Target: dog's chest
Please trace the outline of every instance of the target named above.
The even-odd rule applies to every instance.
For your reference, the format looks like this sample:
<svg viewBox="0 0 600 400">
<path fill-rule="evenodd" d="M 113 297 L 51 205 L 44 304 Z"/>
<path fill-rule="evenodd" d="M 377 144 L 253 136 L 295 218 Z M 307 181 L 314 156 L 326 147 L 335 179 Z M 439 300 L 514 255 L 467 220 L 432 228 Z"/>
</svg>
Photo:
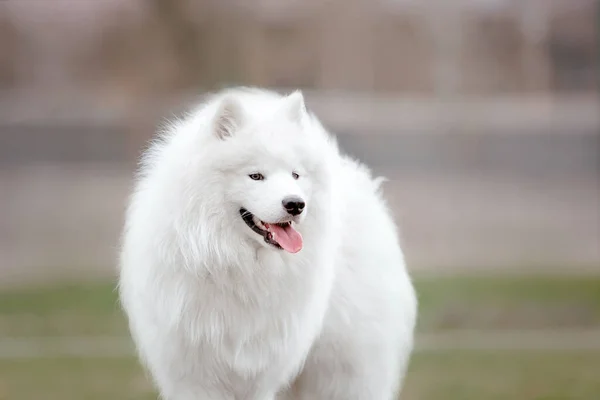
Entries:
<svg viewBox="0 0 600 400">
<path fill-rule="evenodd" d="M 314 334 L 326 310 L 330 292 L 332 278 L 327 268 L 303 265 L 280 263 L 258 264 L 251 267 L 232 269 L 219 276 L 212 276 L 204 281 L 201 290 L 196 289 L 193 302 L 188 304 L 188 310 L 196 325 L 195 330 L 204 331 L 211 334 L 221 333 L 223 342 L 236 346 L 242 345 L 250 348 L 259 347 L 266 339 L 272 343 L 279 341 L 291 342 L 297 337 Z"/>
</svg>

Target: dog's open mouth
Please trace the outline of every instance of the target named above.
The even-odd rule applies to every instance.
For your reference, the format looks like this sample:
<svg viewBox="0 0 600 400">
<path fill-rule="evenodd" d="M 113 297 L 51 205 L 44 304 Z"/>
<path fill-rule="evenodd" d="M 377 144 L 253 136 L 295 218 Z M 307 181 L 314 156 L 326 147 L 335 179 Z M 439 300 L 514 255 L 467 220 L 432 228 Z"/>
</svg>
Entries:
<svg viewBox="0 0 600 400">
<path fill-rule="evenodd" d="M 242 218 L 247 225 L 256 233 L 262 236 L 265 242 L 277 248 L 285 250 L 291 253 L 297 253 L 302 249 L 303 241 L 301 234 L 293 228 L 291 221 L 276 223 L 267 223 L 259 219 L 246 209 L 242 208 L 239 211 Z"/>
</svg>

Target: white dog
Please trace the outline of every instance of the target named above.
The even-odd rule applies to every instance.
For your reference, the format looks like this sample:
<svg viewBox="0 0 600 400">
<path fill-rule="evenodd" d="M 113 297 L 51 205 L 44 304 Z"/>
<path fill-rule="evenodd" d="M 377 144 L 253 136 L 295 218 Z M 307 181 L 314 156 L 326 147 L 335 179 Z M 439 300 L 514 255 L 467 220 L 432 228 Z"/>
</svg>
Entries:
<svg viewBox="0 0 600 400">
<path fill-rule="evenodd" d="M 120 296 L 139 355 L 166 400 L 394 400 L 402 384 L 413 345 L 417 302 L 398 241 L 396 227 L 379 193 L 379 180 L 373 179 L 366 168 L 342 155 L 316 117 L 306 111 L 301 91 L 285 96 L 259 89 L 237 88 L 219 92 L 184 119 L 173 124 L 146 153 L 126 217 L 120 268 Z"/>
</svg>

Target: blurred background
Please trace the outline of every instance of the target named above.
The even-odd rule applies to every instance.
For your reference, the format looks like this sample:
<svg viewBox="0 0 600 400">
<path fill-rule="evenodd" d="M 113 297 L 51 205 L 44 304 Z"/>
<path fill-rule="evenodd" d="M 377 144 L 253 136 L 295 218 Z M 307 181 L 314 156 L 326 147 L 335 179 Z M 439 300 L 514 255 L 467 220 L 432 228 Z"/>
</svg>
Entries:
<svg viewBox="0 0 600 400">
<path fill-rule="evenodd" d="M 153 399 L 157 396 L 136 361 L 114 291 L 117 251 L 125 204 L 138 157 L 158 124 L 182 111 L 207 92 L 232 85 L 257 85 L 284 91 L 302 88 L 309 106 L 338 137 L 342 147 L 390 179 L 384 188 L 401 228 L 407 260 L 422 303 L 416 348 L 403 399 L 599 399 L 600 387 L 600 0 L 77 0 L 0 0 L 0 399 Z"/>
</svg>

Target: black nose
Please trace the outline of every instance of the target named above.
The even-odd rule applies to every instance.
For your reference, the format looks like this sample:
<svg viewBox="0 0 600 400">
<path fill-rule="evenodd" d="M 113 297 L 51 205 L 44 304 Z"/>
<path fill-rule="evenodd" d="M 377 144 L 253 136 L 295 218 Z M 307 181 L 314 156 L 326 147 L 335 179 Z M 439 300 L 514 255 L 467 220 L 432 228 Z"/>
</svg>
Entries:
<svg viewBox="0 0 600 400">
<path fill-rule="evenodd" d="M 305 207 L 305 202 L 300 198 L 295 196 L 291 196 L 283 199 L 282 204 L 286 211 L 290 214 L 294 216 L 300 215 Z"/>
</svg>

